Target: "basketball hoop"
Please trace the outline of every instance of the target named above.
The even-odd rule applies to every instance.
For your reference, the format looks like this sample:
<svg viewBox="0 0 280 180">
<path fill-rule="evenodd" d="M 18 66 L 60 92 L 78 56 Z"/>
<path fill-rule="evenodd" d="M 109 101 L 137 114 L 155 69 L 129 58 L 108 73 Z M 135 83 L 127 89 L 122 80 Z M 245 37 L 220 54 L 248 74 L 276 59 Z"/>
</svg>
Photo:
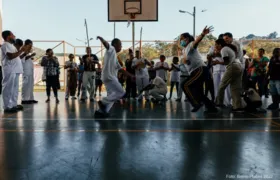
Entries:
<svg viewBox="0 0 280 180">
<path fill-rule="evenodd" d="M 134 20 L 136 18 L 136 14 L 139 14 L 140 13 L 140 9 L 139 9 L 135 7 L 131 7 L 126 9 L 126 13 L 129 14 L 131 20 Z"/>
</svg>

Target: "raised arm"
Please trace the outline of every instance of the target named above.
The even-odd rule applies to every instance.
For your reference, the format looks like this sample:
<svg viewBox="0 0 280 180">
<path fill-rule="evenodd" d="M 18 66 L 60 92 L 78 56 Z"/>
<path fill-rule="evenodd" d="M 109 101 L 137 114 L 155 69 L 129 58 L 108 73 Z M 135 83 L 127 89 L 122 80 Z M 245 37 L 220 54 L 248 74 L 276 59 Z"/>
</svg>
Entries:
<svg viewBox="0 0 280 180">
<path fill-rule="evenodd" d="M 193 48 L 196 49 L 197 48 L 199 44 L 206 35 L 213 31 L 214 28 L 212 26 L 208 27 L 206 26 L 203 30 L 200 36 L 197 37 L 193 44 Z"/>
<path fill-rule="evenodd" d="M 16 58 L 22 55 L 23 52 L 27 53 L 25 52 L 29 51 L 30 47 L 29 45 L 26 45 L 22 47 L 18 52 L 14 53 L 7 52 L 6 54 L 9 60 L 15 59 Z M 23 55 L 22 59 L 24 57 Z"/>
<path fill-rule="evenodd" d="M 98 36 L 97 39 L 98 40 L 99 39 L 107 50 L 109 49 L 109 43 L 102 38 L 103 37 Z"/>
</svg>

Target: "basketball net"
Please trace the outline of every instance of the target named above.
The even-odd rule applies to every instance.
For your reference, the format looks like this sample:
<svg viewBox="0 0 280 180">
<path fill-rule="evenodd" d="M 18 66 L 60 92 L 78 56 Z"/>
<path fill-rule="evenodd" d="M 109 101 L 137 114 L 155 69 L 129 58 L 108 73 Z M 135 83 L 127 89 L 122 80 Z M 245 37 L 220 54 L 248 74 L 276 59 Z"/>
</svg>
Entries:
<svg viewBox="0 0 280 180">
<path fill-rule="evenodd" d="M 130 26 L 131 22 L 131 20 L 135 19 L 136 14 L 135 13 L 131 13 L 130 15 L 129 13 L 129 17 L 130 17 L 128 21 L 127 28 Z"/>
</svg>

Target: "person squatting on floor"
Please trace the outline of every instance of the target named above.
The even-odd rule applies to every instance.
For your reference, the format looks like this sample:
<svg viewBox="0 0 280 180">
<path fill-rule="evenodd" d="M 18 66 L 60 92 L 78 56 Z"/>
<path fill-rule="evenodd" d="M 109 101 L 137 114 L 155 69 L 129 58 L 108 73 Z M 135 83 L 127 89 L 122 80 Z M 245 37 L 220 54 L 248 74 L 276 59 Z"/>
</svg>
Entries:
<svg viewBox="0 0 280 180">
<path fill-rule="evenodd" d="M 198 36 L 196 40 L 188 33 L 183 33 L 180 38 L 181 44 L 181 46 L 186 47 L 185 54 L 186 52 L 186 58 L 185 56 L 184 62 L 186 65 L 187 69 L 190 74 L 190 77 L 182 83 L 182 87 L 184 91 L 185 94 L 193 107 L 192 112 L 196 112 L 202 107 L 202 103 L 204 103 L 207 109 L 207 112 L 213 113 L 218 111 L 213 102 L 212 102 L 205 96 L 204 91 L 203 85 L 206 79 L 207 75 L 207 68 L 200 54 L 197 49 L 199 44 L 205 36 L 211 32 L 213 28 L 211 27 L 208 28 L 207 25 L 203 30 L 203 32 Z"/>
<path fill-rule="evenodd" d="M 36 53 L 29 53 L 27 56 L 21 59 L 23 68 L 23 74 L 22 79 L 23 77 L 22 88 L 22 104 L 31 104 L 38 103 L 38 101 L 34 100 L 34 63 L 33 65 L 34 55 L 35 57 Z M 28 40 L 25 41 L 25 45 L 30 45 L 32 49 L 33 43 L 32 41 L 28 39 Z"/>
<path fill-rule="evenodd" d="M 23 106 L 19 105 L 17 105 L 19 88 L 19 77 L 22 72 L 23 74 L 23 69 L 21 61 L 22 57 L 23 58 L 31 51 L 31 47 L 30 45 L 26 45 L 22 46 L 23 42 L 22 41 L 18 39 L 16 43 L 15 38 L 15 37 L 13 33 L 10 31 L 3 31 L 2 36 L 4 40 L 4 42 L 1 47 L 2 53 L 2 67 L 3 79 L 2 83 L 3 89 L 2 88 L 3 100 L 3 104 L 4 112 L 9 113 L 13 113 L 23 109 Z M 15 47 L 13 44 L 14 44 L 17 43 Z M 16 46 L 19 47 L 17 49 Z"/>
<path fill-rule="evenodd" d="M 104 61 L 102 73 L 102 78 L 101 78 L 106 88 L 107 92 L 107 97 L 104 98 L 100 101 L 98 101 L 99 110 L 96 111 L 95 114 L 96 117 L 107 117 L 111 108 L 115 102 L 121 99 L 125 94 L 125 92 L 118 80 L 117 74 L 120 69 L 123 73 L 131 78 L 134 78 L 134 76 L 122 69 L 118 61 L 117 57 L 117 53 L 121 51 L 122 47 L 122 42 L 118 39 L 114 39 L 111 43 L 111 45 L 101 37 L 99 36 L 96 38 L 99 39 L 102 43 L 106 49 L 106 52 L 104 57 Z"/>
<path fill-rule="evenodd" d="M 50 102 L 50 98 L 51 88 L 52 88 L 54 95 L 56 99 L 56 103 L 59 103 L 58 94 L 58 84 L 59 68 L 59 62 L 57 58 L 58 57 L 53 56 L 53 52 L 52 49 L 47 49 L 46 52 L 46 56 L 43 57 L 41 62 L 41 66 L 44 67 L 44 72 L 46 76 L 46 88 L 47 98 L 46 103 Z"/>
<path fill-rule="evenodd" d="M 228 85 L 230 85 L 233 104 L 233 111 L 243 111 L 243 107 L 241 98 L 242 88 L 242 74 L 243 70 L 240 62 L 236 55 L 237 53 L 237 47 L 231 44 L 227 44 L 223 39 L 218 39 L 216 42 L 215 46 L 216 50 L 220 53 L 224 62 L 227 66 L 219 88 L 218 95 L 216 101 L 218 106 L 224 106 L 224 97 L 225 91 Z"/>
</svg>

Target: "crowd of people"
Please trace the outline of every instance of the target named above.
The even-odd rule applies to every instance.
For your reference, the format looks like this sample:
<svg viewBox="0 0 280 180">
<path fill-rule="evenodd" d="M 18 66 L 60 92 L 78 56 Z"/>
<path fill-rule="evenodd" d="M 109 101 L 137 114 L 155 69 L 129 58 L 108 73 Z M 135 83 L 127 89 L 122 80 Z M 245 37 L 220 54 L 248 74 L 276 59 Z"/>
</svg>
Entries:
<svg viewBox="0 0 280 180">
<path fill-rule="evenodd" d="M 176 86 L 177 96 L 176 101 L 181 102 L 184 93 L 187 101 L 193 106 L 192 112 L 197 112 L 204 104 L 208 113 L 218 113 L 218 108 L 231 107 L 233 112 L 240 112 L 244 111 L 257 112 L 262 105 L 262 96 L 268 97 L 270 91 L 273 103 L 267 107 L 271 110 L 279 109 L 280 93 L 280 77 L 277 73 L 280 69 L 280 48 L 275 48 L 271 60 L 265 56 L 265 49 L 261 48 L 258 52 L 259 57 L 255 59 L 246 58 L 246 52 L 238 42 L 234 40 L 231 33 L 221 34 L 207 54 L 207 59 L 203 59 L 198 49 L 200 42 L 214 29 L 211 27 L 205 27 L 202 32 L 196 39 L 188 33 L 180 34 L 180 47 L 182 51 L 182 57 L 173 57 L 172 64 L 168 64 L 164 55 L 159 56 L 160 61 L 156 63 L 148 60 L 141 56 L 141 52 L 129 50 L 127 61 L 123 63 L 117 55 L 122 49 L 121 39 L 114 39 L 110 44 L 101 37 L 97 37 L 103 44 L 106 50 L 103 62 L 99 61 L 98 57 L 92 53 L 90 47 L 86 47 L 86 55 L 79 58 L 79 63 L 75 63 L 75 56 L 70 54 L 69 59 L 64 66 L 66 73 L 66 81 L 65 100 L 79 98 L 83 103 L 88 99 L 94 103 L 98 90 L 101 97 L 102 85 L 104 84 L 108 95 L 98 102 L 99 109 L 95 112 L 97 117 L 107 117 L 111 108 L 116 101 L 133 99 L 151 101 L 156 104 L 161 104 L 168 100 L 172 100 L 173 91 Z M 33 92 L 34 80 L 33 60 L 36 54 L 32 52 L 32 40 L 23 41 L 15 38 L 11 31 L 4 31 L 2 35 L 4 42 L 1 47 L 2 53 L 2 73 L 3 79 L 0 88 L 2 88 L 4 111 L 13 113 L 23 110 L 23 105 L 18 105 L 19 79 L 21 73 L 23 78 L 22 95 L 22 104 L 38 103 L 34 98 Z M 51 88 L 58 104 L 59 102 L 58 96 L 60 69 L 58 58 L 54 56 L 52 49 L 47 49 L 46 54 L 41 61 L 41 65 L 44 69 L 42 79 L 46 84 L 47 103 L 50 102 Z M 168 79 L 170 79 L 170 90 L 169 97 L 167 97 L 168 89 Z"/>
</svg>

